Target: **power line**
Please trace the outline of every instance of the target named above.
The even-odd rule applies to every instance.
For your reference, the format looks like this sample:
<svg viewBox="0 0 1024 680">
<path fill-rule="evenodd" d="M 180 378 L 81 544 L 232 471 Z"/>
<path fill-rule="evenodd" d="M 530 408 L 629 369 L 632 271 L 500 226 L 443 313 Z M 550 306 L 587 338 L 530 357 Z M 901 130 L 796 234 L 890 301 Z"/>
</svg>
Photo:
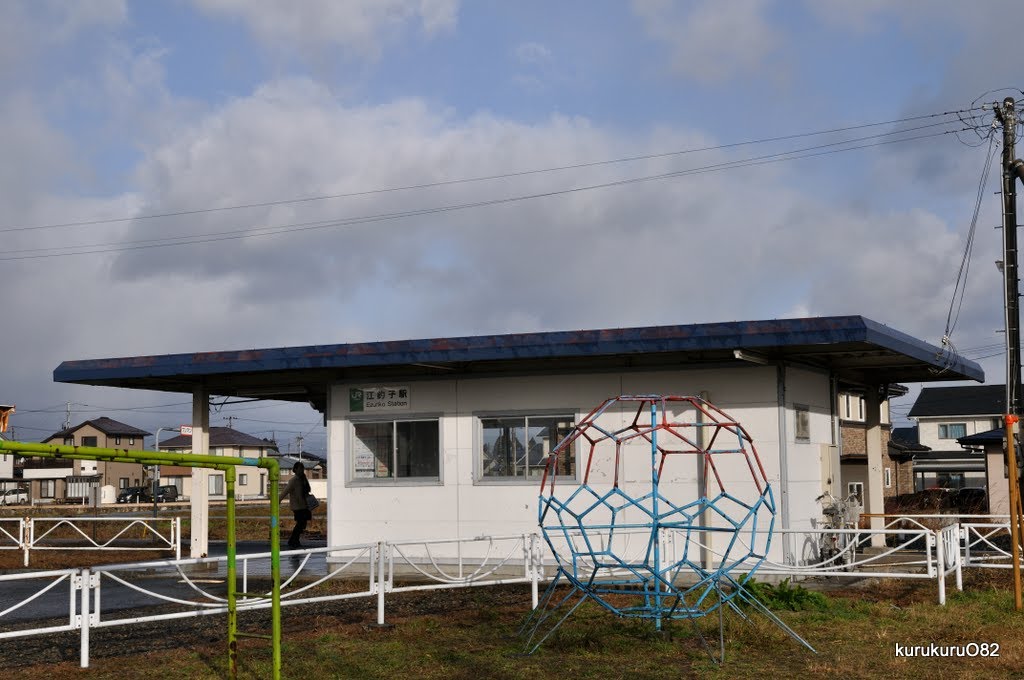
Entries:
<svg viewBox="0 0 1024 680">
<path fill-rule="evenodd" d="M 688 169 L 545 192 L 381 214 L 278 226 L 243 229 L 197 236 L 172 237 L 131 242 L 11 251 L 0 257 L 0 261 L 40 259 L 108 253 L 209 243 L 364 224 L 506 204 L 679 177 L 764 165 L 886 145 L 914 141 L 962 132 L 965 128 L 935 132 L 896 139 L 878 139 L 931 126 L 916 128 L 821 145 Z M 68 252 L 39 253 L 39 251 L 66 250 L 70 248 L 90 248 Z M 872 139 L 880 141 L 862 144 L 853 143 Z M 40 254 L 22 255 L 10 254 L 27 252 Z"/>
<path fill-rule="evenodd" d="M 947 318 L 944 338 L 948 338 L 955 329 L 962 306 L 966 288 L 977 225 L 985 189 L 995 153 L 995 137 L 991 134 L 990 140 L 976 194 L 976 200 L 969 229 L 964 251 L 954 288 L 953 296 Z"/>
<path fill-rule="evenodd" d="M 847 126 L 824 130 L 778 136 L 676 151 L 639 155 L 559 166 L 432 182 L 365 190 L 361 191 L 214 207 L 192 209 L 104 219 L 85 220 L 29 226 L 13 226 L 0 228 L 0 233 L 98 225 L 192 215 L 340 199 L 488 181 L 570 170 L 671 157 L 689 154 L 817 136 L 942 117 L 957 116 L 959 121 L 964 121 L 963 115 L 981 107 L 973 107 L 968 109 L 957 110 Z"/>
</svg>

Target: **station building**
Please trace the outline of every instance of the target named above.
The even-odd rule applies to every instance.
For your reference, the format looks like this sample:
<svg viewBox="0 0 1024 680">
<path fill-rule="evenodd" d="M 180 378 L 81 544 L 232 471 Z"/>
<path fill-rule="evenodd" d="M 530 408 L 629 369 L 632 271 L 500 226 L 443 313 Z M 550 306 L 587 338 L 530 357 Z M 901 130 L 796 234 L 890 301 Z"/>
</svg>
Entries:
<svg viewBox="0 0 1024 680">
<path fill-rule="evenodd" d="M 545 455 L 579 419 L 610 396 L 656 394 L 701 396 L 739 421 L 752 437 L 775 493 L 779 525 L 796 529 L 810 527 L 821 514 L 815 498 L 826 489 L 842 495 L 840 416 L 837 412 L 838 394 L 863 396 L 867 457 L 864 511 L 883 512 L 882 405 L 894 383 L 985 379 L 981 367 L 972 362 L 860 315 L 629 328 L 460 337 L 65 361 L 54 372 L 55 381 L 193 394 L 193 452 L 208 450 L 209 398 L 214 395 L 307 402 L 325 416 L 328 452 L 328 541 L 331 546 L 380 540 L 465 538 L 535 531 L 539 487 Z M 697 496 L 700 484 L 696 467 L 673 472 L 674 493 Z M 560 464 L 562 477 L 579 478 L 581 449 Z M 780 542 L 773 549 L 773 559 L 798 560 L 799 547 Z M 206 535 L 193 531 L 192 555 L 205 554 Z M 193 498 L 193 526 L 200 526 L 206 498 Z M 624 423 L 625 413 L 608 415 Z"/>
</svg>

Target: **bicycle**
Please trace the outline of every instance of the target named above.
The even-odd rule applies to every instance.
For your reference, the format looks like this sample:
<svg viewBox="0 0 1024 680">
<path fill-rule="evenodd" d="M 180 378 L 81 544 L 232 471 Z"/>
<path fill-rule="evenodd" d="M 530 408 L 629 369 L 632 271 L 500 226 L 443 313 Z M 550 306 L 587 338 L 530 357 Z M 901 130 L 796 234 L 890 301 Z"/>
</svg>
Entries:
<svg viewBox="0 0 1024 680">
<path fill-rule="evenodd" d="M 842 500 L 827 491 L 814 499 L 822 504 L 822 513 L 825 519 L 822 525 L 824 530 L 819 537 L 818 550 L 819 562 L 827 568 L 850 569 L 856 560 L 856 554 L 859 541 L 857 534 L 842 530 L 856 529 L 852 512 L 858 498 L 856 494 L 851 494 Z"/>
</svg>

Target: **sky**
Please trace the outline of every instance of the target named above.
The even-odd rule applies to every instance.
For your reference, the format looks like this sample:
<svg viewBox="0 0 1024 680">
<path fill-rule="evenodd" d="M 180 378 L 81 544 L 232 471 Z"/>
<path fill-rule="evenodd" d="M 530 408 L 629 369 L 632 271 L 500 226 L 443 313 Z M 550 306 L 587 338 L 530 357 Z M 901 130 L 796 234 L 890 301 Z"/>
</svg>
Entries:
<svg viewBox="0 0 1024 680">
<path fill-rule="evenodd" d="M 35 442 L 61 428 L 70 402 L 72 424 L 103 415 L 152 431 L 190 420 L 189 396 L 55 384 L 51 372 L 64 360 L 444 336 L 860 314 L 937 345 L 943 339 L 983 366 L 989 383 L 1005 382 L 1002 343 L 998 163 L 982 185 L 992 127 L 984 103 L 1022 95 L 1015 50 L 1024 4 L 1011 0 L 964 3 L 951 0 L 702 0 L 568 1 L 434 0 L 1 0 L 0 5 L 0 279 L 0 403 L 18 404 L 11 422 L 16 438 Z M 322 418 L 306 405 L 217 404 L 210 422 L 277 439 L 282 447 L 324 451 Z M 978 196 L 981 200 L 966 286 L 959 298 L 957 284 Z M 909 411 L 914 393 L 893 405 L 897 418 Z"/>
</svg>

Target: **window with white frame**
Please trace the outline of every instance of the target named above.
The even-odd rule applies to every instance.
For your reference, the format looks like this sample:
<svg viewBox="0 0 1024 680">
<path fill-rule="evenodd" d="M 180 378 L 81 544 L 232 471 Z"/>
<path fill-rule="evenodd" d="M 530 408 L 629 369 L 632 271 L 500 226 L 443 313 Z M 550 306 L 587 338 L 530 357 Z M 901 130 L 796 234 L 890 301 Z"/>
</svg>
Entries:
<svg viewBox="0 0 1024 680">
<path fill-rule="evenodd" d="M 884 484 L 885 488 L 891 488 L 892 482 L 891 468 L 887 467 L 884 470 Z"/>
<path fill-rule="evenodd" d="M 966 423 L 946 423 L 938 425 L 939 433 L 939 439 L 957 439 L 966 436 Z"/>
<path fill-rule="evenodd" d="M 543 476 L 549 453 L 574 428 L 574 417 L 570 415 L 519 415 L 515 416 L 480 416 L 479 421 L 478 468 L 479 478 L 485 480 L 508 480 L 538 478 Z M 556 473 L 560 476 L 575 477 L 576 471 L 575 455 L 571 449 L 556 460 Z"/>
<path fill-rule="evenodd" d="M 45 479 L 40 481 L 40 498 L 55 498 L 56 481 L 52 479 Z"/>
<path fill-rule="evenodd" d="M 211 474 L 208 478 L 208 491 L 209 495 L 224 495 L 224 478 L 222 474 L 213 475 Z"/>
<path fill-rule="evenodd" d="M 248 473 L 239 473 L 238 478 L 238 483 L 243 486 L 248 484 Z"/>
<path fill-rule="evenodd" d="M 438 480 L 440 476 L 440 434 L 438 419 L 408 420 L 390 419 L 374 421 L 362 421 L 353 423 L 351 470 L 353 480 Z"/>
<path fill-rule="evenodd" d="M 863 482 L 848 482 L 848 496 L 853 496 L 851 501 L 861 505 L 864 503 Z"/>
<path fill-rule="evenodd" d="M 125 477 L 118 478 L 118 489 L 126 489 L 129 485 L 129 478 Z"/>
<path fill-rule="evenodd" d="M 121 445 L 122 441 L 122 439 L 121 435 L 115 435 L 114 437 L 114 441 L 115 445 Z"/>
<path fill-rule="evenodd" d="M 809 407 L 805 405 L 794 404 L 795 428 L 794 435 L 797 442 L 810 442 L 810 418 Z"/>
</svg>

